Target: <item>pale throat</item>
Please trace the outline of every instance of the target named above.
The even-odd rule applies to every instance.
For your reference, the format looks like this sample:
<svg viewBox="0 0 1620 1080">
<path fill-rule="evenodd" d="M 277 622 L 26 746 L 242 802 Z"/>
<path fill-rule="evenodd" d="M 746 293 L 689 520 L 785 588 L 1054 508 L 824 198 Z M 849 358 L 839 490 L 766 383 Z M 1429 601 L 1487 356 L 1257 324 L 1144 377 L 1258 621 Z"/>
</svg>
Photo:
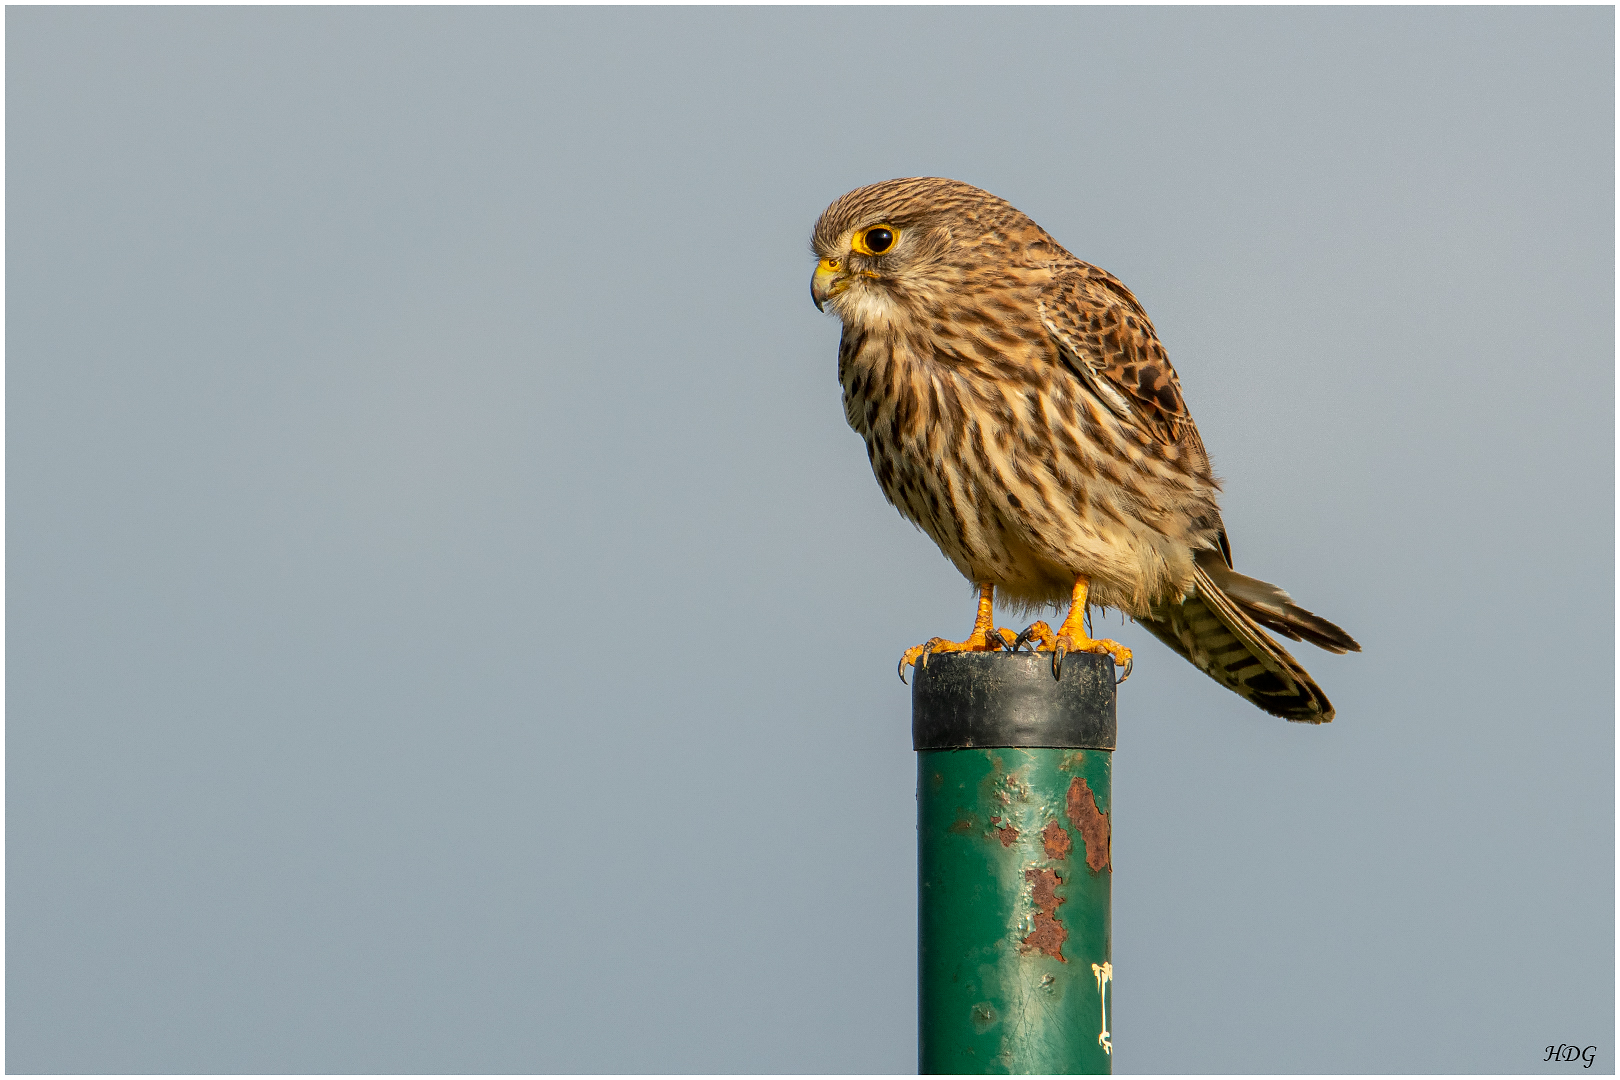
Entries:
<svg viewBox="0 0 1620 1080">
<path fill-rule="evenodd" d="M 886 282 L 860 280 L 835 298 L 836 309 L 845 323 L 866 333 L 898 333 L 914 329 L 921 320 L 930 300 L 938 293 L 937 283 L 915 275 L 906 275 L 896 283 L 892 278 Z"/>
<path fill-rule="evenodd" d="M 886 288 L 880 285 L 858 282 L 835 298 L 839 314 L 847 324 L 868 333 L 898 330 L 909 321 L 909 313 Z"/>
</svg>

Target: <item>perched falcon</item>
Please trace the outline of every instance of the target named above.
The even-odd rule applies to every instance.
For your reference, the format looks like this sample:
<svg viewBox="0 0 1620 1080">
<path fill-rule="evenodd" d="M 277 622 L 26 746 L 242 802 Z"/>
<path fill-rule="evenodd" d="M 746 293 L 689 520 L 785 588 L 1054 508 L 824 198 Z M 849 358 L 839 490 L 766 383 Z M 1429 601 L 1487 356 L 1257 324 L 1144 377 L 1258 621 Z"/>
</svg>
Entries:
<svg viewBox="0 0 1620 1080">
<path fill-rule="evenodd" d="M 905 652 L 900 672 L 938 652 L 1030 647 L 1052 653 L 1056 673 L 1066 652 L 1106 652 L 1129 674 L 1130 650 L 1086 633 L 1088 607 L 1115 608 L 1128 615 L 1217 681 L 1275 716 L 1316 724 L 1333 718 L 1332 705 L 1300 664 L 1260 627 L 1340 653 L 1361 648 L 1340 628 L 1296 605 L 1284 590 L 1236 572 L 1216 499 L 1219 486 L 1167 355 L 1139 301 L 1116 277 L 1071 255 L 1037 224 L 1003 200 L 961 181 L 910 177 L 859 188 L 831 203 L 814 228 L 813 300 L 842 319 L 839 372 L 848 424 L 864 438 L 874 473 L 887 499 L 928 535 L 980 592 L 976 625 L 963 643 L 936 638 Z M 1026 610 L 1071 603 L 1057 631 L 1038 621 L 1020 635 L 992 624 L 992 597 L 999 588 L 1003 600 Z"/>
</svg>

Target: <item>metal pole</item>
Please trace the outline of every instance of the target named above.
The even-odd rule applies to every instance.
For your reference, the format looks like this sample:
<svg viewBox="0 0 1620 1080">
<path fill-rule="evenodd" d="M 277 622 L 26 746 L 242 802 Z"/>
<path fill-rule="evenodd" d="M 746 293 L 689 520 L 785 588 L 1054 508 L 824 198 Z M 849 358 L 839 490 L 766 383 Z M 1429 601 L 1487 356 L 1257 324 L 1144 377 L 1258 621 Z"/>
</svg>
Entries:
<svg viewBox="0 0 1620 1080">
<path fill-rule="evenodd" d="M 1061 679 L 1053 678 L 1050 653 L 950 653 L 933 656 L 914 676 L 913 737 L 918 763 L 919 939 L 919 1073 L 1054 1073 L 1107 1074 L 1111 1073 L 1110 772 L 1116 732 L 1114 668 L 1108 656 L 1072 653 L 1063 660 Z"/>
</svg>

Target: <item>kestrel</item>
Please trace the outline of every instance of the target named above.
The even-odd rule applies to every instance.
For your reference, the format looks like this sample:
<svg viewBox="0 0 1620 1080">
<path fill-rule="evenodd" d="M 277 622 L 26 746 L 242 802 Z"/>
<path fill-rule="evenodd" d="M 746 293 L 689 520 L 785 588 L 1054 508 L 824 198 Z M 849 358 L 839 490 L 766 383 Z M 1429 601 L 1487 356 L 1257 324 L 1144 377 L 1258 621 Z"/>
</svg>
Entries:
<svg viewBox="0 0 1620 1080">
<path fill-rule="evenodd" d="M 1282 589 L 1236 572 L 1216 499 L 1219 485 L 1156 330 L 1135 296 L 1114 276 L 1073 256 L 1037 224 L 1002 199 L 967 184 L 943 178 L 909 178 L 862 187 L 832 202 L 814 227 L 812 296 L 818 309 L 831 309 L 843 323 L 838 366 L 847 421 L 864 439 L 873 470 L 887 500 L 931 537 L 980 594 L 974 629 L 963 643 L 935 638 L 904 653 L 900 667 L 927 662 L 930 653 L 1030 647 L 1053 653 L 1054 674 L 1068 651 L 1105 652 L 1129 675 L 1130 650 L 1086 633 L 1088 607 L 1114 608 L 1131 617 L 1214 679 L 1273 715 L 1313 724 L 1332 720 L 1333 706 L 1300 664 L 1260 627 L 1340 653 L 1361 649 L 1341 628 L 1301 608 Z M 1020 634 L 993 626 L 994 591 L 1027 611 L 1069 602 L 1068 614 L 1056 631 L 1039 621 Z"/>
</svg>

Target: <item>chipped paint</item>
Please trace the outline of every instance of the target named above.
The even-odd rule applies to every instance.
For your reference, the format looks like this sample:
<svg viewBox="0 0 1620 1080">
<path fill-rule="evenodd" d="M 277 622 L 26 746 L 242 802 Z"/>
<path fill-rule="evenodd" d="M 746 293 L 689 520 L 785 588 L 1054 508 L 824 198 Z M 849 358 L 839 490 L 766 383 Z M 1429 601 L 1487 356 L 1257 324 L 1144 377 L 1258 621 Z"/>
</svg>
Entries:
<svg viewBox="0 0 1620 1080">
<path fill-rule="evenodd" d="M 1034 929 L 1022 940 L 1023 950 L 1041 952 L 1067 963 L 1061 949 L 1069 934 L 1057 916 L 1057 907 L 1067 900 L 1056 896 L 1054 889 L 1063 882 L 1053 869 L 1029 869 L 1025 871 L 1025 881 L 1031 884 L 1031 901 L 1036 909 L 1033 916 Z"/>
<path fill-rule="evenodd" d="M 1075 816 L 1103 818 L 1094 824 L 1092 846 L 1106 863 L 1107 847 L 1095 826 L 1108 821 L 1110 753 L 1088 751 L 1079 762 L 1067 748 L 973 748 L 919 753 L 919 939 L 919 1066 L 929 1073 L 1106 1073 L 1112 1056 L 1098 1040 L 1095 988 L 1087 980 L 1091 963 L 1109 960 L 1109 874 L 1081 869 L 1086 855 L 1080 828 L 1068 816 L 1072 780 L 1082 776 L 1087 786 L 1075 795 Z M 1083 764 L 1084 773 L 1060 770 L 1059 762 Z"/>
<path fill-rule="evenodd" d="M 1091 790 L 1084 777 L 1074 777 L 1069 786 L 1066 799 L 1066 811 L 1071 823 L 1080 833 L 1086 847 L 1086 865 L 1094 872 L 1107 868 L 1111 873 L 1110 824 L 1108 816 L 1101 811 Z"/>
<path fill-rule="evenodd" d="M 1008 773 L 1002 783 L 1003 791 L 998 791 L 998 796 L 1005 805 L 1014 802 L 1026 805 L 1031 799 L 1031 790 L 1024 769 L 1019 769 Z"/>
<path fill-rule="evenodd" d="M 1097 1041 L 1105 1053 L 1111 1055 L 1111 1035 L 1108 1030 L 1106 997 L 1107 985 L 1112 979 L 1113 974 L 1111 962 L 1105 961 L 1102 965 L 1091 964 L 1101 998 L 1101 1030 Z"/>
<path fill-rule="evenodd" d="M 1047 858 L 1055 860 L 1066 860 L 1072 849 L 1072 842 L 1067 832 L 1055 818 L 1049 820 L 1042 834 L 1043 847 Z"/>
</svg>

